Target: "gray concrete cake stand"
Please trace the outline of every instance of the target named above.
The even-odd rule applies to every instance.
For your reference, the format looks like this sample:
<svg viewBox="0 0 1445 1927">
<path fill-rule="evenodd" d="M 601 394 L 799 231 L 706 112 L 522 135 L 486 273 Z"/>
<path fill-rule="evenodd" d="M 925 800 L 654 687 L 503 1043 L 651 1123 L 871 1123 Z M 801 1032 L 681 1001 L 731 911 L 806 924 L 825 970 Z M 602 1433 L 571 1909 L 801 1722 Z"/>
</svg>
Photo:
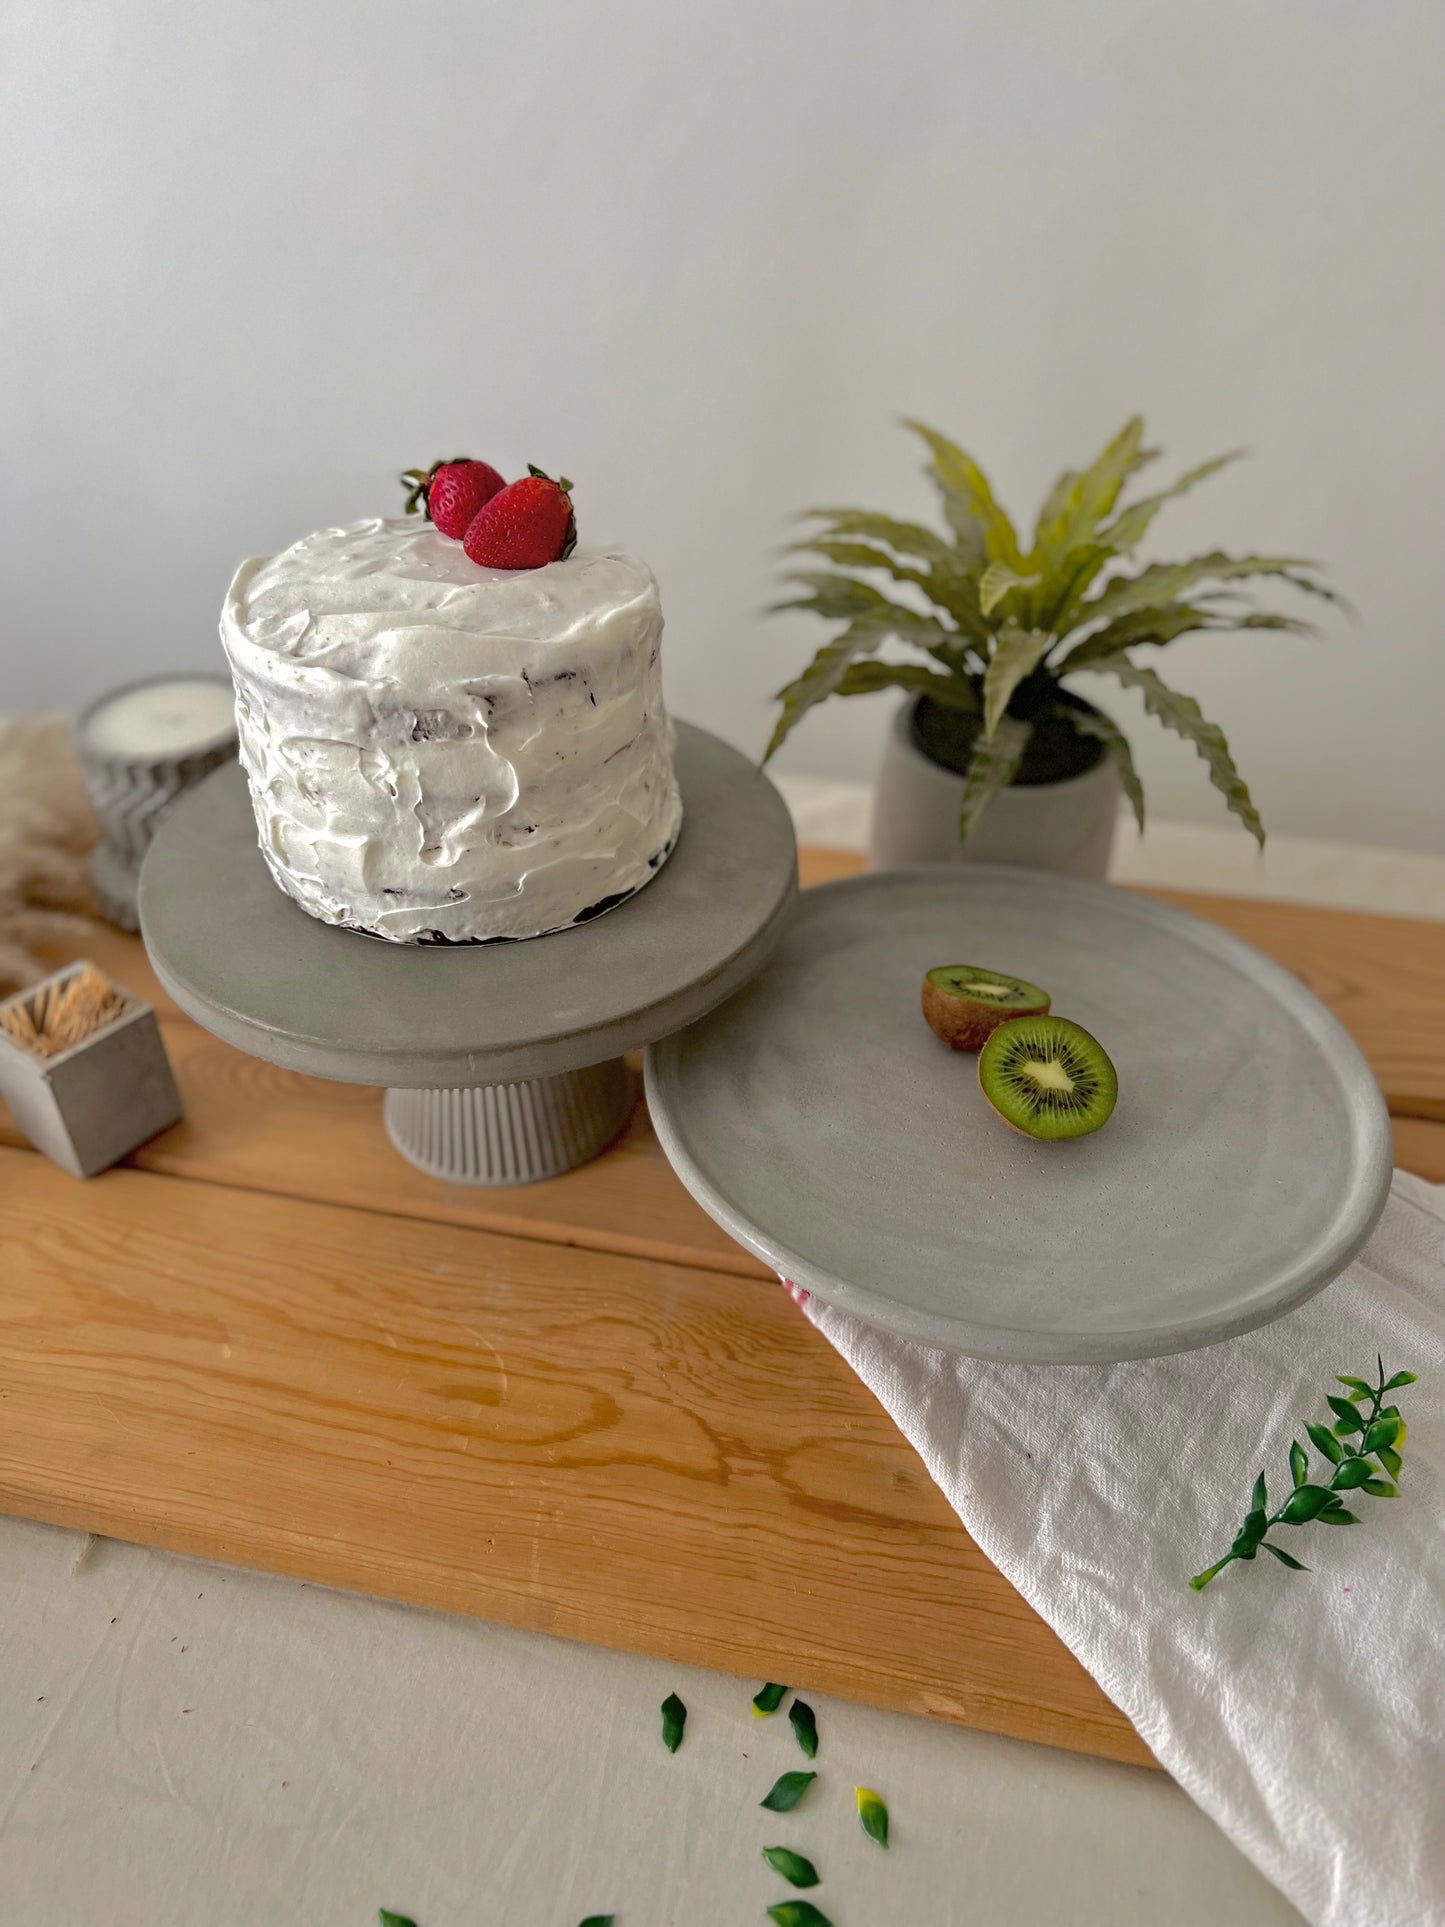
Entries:
<svg viewBox="0 0 1445 1927">
<path fill-rule="evenodd" d="M 656 877 L 626 902 L 582 925 L 528 941 L 456 946 L 398 946 L 314 921 L 276 886 L 260 853 L 244 773 L 224 768 L 182 799 L 156 835 L 142 870 L 139 899 L 142 934 L 156 974 L 179 1006 L 205 1028 L 243 1051 L 307 1075 L 385 1087 L 385 1123 L 394 1146 L 422 1170 L 453 1182 L 503 1186 L 550 1177 L 590 1159 L 617 1137 L 636 1095 L 623 1054 L 703 1016 L 748 982 L 781 940 L 796 894 L 796 845 L 788 812 L 773 785 L 744 756 L 701 729 L 679 725 L 677 767 L 685 811 L 679 844 Z"/>
</svg>

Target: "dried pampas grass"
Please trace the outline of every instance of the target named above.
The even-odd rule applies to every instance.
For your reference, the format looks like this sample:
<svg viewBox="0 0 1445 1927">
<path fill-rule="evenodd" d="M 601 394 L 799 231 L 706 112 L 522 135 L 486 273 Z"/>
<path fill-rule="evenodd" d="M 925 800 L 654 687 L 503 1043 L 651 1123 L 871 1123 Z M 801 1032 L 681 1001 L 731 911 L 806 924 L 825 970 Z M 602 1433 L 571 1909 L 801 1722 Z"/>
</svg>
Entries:
<svg viewBox="0 0 1445 1927">
<path fill-rule="evenodd" d="M 71 743 L 67 718 L 34 713 L 0 721 L 0 997 L 35 982 L 53 967 L 36 954 L 35 946 L 75 941 L 88 935 L 93 910 L 86 857 L 100 834 Z"/>
</svg>

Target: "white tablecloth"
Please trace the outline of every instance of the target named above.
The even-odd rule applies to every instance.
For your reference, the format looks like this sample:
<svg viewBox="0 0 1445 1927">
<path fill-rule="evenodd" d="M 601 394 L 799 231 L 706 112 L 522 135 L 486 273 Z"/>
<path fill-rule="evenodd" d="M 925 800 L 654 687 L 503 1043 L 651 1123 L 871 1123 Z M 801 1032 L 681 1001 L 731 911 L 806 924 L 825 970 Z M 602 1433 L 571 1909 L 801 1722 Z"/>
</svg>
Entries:
<svg viewBox="0 0 1445 1927">
<path fill-rule="evenodd" d="M 763 1908 L 791 1891 L 760 1860 L 762 1845 L 784 1843 L 812 1856 L 825 1878 L 815 1897 L 838 1927 L 915 1927 L 1273 1927 L 1299 1918 L 1164 1776 L 809 1696 L 819 1716 L 821 1777 L 797 1813 L 775 1817 L 756 1805 L 778 1772 L 804 1764 L 784 1717 L 752 1718 L 749 1683 L 102 1542 L 76 1573 L 77 1535 L 0 1519 L 0 1916 L 8 1927 L 374 1927 L 381 1903 L 413 1916 L 420 1927 L 571 1927 L 591 1913 L 615 1911 L 619 1927 L 766 1927 Z M 891 1803 L 894 1845 L 886 1855 L 861 1836 L 851 1795 L 858 1781 L 878 1788 Z M 671 1689 L 690 1707 L 686 1740 L 675 1758 L 661 1747 L 657 1706 Z"/>
</svg>

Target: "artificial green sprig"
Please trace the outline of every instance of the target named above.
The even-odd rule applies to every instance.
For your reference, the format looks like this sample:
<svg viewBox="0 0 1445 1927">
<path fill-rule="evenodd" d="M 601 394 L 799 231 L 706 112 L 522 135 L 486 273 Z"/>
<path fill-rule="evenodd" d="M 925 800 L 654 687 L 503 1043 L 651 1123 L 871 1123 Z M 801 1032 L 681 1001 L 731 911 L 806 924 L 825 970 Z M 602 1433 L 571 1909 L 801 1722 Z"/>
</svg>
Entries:
<svg viewBox="0 0 1445 1927">
<path fill-rule="evenodd" d="M 1328 1485 L 1310 1480 L 1308 1454 L 1298 1440 L 1292 1441 L 1289 1453 L 1292 1488 L 1286 1502 L 1270 1514 L 1264 1472 L 1255 1483 L 1247 1516 L 1227 1555 L 1189 1581 L 1192 1590 L 1201 1591 L 1224 1567 L 1236 1560 L 1253 1560 L 1261 1548 L 1292 1571 L 1310 1570 L 1266 1536 L 1274 1526 L 1303 1524 L 1315 1519 L 1330 1525 L 1349 1525 L 1361 1522 L 1345 1505 L 1342 1492 L 1358 1490 L 1374 1498 L 1397 1497 L 1406 1427 L 1396 1405 L 1383 1403 L 1389 1393 L 1417 1381 L 1414 1372 L 1400 1371 L 1386 1378 L 1382 1360 L 1377 1354 L 1378 1379 L 1374 1384 L 1353 1375 L 1336 1375 L 1347 1396 L 1327 1395 L 1327 1402 L 1334 1415 L 1333 1425 L 1308 1421 L 1304 1430 L 1330 1469 Z M 1361 1411 L 1361 1401 L 1368 1401 L 1368 1411 Z"/>
</svg>

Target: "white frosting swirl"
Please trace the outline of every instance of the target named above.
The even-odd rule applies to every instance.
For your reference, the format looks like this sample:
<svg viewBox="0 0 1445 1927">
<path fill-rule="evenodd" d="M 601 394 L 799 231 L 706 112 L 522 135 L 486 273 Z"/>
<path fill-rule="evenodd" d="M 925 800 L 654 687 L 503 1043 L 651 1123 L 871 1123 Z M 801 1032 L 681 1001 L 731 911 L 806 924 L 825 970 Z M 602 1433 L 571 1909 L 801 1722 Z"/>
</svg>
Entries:
<svg viewBox="0 0 1445 1927">
<path fill-rule="evenodd" d="M 227 594 L 220 630 L 235 680 L 240 742 L 264 855 L 278 883 L 315 917 L 401 942 L 522 938 L 557 930 L 637 889 L 655 873 L 679 834 L 682 807 L 673 771 L 674 734 L 661 699 L 661 613 L 656 582 L 646 565 L 625 553 L 581 551 L 537 571 L 484 570 L 426 522 L 374 520 L 314 533 L 274 558 L 244 562 Z"/>
</svg>

